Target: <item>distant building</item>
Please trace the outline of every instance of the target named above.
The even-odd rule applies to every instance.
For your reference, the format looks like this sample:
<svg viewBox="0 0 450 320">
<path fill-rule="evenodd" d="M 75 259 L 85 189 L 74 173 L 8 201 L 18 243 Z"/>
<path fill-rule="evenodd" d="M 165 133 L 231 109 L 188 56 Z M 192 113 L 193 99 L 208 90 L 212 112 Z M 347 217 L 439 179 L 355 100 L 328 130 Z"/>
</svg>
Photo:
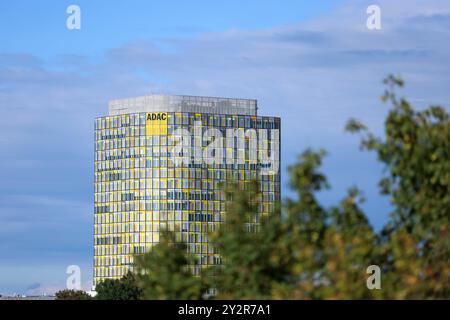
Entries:
<svg viewBox="0 0 450 320">
<path fill-rule="evenodd" d="M 35 296 L 17 295 L 12 295 L 10 296 L 0 296 L 0 300 L 55 300 L 55 296 Z"/>
<path fill-rule="evenodd" d="M 109 115 L 95 119 L 95 169 L 94 286 L 104 279 L 123 277 L 132 267 L 134 255 L 146 252 L 159 241 L 160 231 L 167 229 L 175 232 L 177 240 L 187 243 L 189 251 L 197 256 L 199 264 L 192 266 L 192 272 L 197 275 L 201 267 L 221 263 L 219 254 L 208 244 L 207 233 L 214 230 L 224 221 L 225 203 L 220 190 L 220 182 L 233 179 L 244 183 L 256 178 L 260 183 L 262 194 L 261 214 L 267 214 L 273 211 L 275 202 L 280 199 L 280 117 L 257 116 L 257 100 L 183 96 L 150 95 L 136 98 L 111 101 L 109 105 Z"/>
</svg>

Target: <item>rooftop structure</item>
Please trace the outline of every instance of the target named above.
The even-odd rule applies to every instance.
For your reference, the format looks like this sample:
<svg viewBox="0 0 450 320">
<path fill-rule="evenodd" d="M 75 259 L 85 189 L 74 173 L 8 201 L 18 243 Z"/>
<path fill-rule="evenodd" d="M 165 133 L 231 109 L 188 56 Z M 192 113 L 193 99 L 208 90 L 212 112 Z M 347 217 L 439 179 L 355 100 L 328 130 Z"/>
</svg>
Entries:
<svg viewBox="0 0 450 320">
<path fill-rule="evenodd" d="M 145 112 L 183 112 L 200 113 L 221 114 L 244 115 L 257 116 L 257 100 L 249 99 L 222 98 L 214 97 L 186 96 L 184 95 L 146 95 L 127 99 L 113 100 L 109 102 L 109 116 L 123 114 L 127 114 Z"/>
</svg>

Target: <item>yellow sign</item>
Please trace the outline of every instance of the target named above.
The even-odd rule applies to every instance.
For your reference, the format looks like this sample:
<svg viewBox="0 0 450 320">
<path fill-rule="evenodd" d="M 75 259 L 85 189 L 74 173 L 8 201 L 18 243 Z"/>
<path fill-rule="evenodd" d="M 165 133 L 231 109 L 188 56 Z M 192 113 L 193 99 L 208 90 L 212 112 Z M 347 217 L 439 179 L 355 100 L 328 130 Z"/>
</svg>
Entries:
<svg viewBox="0 0 450 320">
<path fill-rule="evenodd" d="M 167 135 L 167 113 L 147 113 L 146 120 L 146 135 Z"/>
</svg>

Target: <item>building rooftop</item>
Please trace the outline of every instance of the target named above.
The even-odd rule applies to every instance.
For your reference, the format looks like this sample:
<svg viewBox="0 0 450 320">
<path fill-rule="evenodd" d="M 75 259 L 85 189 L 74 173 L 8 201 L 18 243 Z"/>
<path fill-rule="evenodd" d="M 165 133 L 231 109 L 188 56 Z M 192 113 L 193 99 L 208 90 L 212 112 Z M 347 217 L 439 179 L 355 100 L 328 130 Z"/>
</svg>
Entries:
<svg viewBox="0 0 450 320">
<path fill-rule="evenodd" d="M 109 115 L 114 115 L 134 113 L 145 112 L 187 112 L 242 115 L 257 115 L 257 100 L 251 99 L 240 99 L 212 97 L 173 95 L 147 95 L 133 98 L 115 100 L 109 101 Z"/>
</svg>

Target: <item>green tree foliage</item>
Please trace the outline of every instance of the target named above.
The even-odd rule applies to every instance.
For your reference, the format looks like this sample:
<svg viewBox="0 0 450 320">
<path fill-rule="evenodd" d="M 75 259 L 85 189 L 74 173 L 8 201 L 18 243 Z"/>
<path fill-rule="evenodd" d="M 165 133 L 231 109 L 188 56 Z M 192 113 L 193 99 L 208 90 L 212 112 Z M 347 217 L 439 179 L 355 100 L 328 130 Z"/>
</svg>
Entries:
<svg viewBox="0 0 450 320">
<path fill-rule="evenodd" d="M 169 299 L 174 300 L 197 299 L 201 299 L 207 288 L 204 286 L 201 278 L 192 276 L 189 266 L 195 264 L 194 260 L 190 255 L 186 254 L 187 250 L 186 245 L 182 243 L 176 242 L 173 234 L 167 232 L 160 237 L 160 242 L 149 252 L 141 256 L 136 256 L 136 270 L 138 287 L 142 288 L 142 299 Z"/>
<path fill-rule="evenodd" d="M 55 294 L 56 300 L 90 300 L 93 298 L 84 291 L 80 290 L 62 290 L 60 291 L 59 291 Z"/>
<path fill-rule="evenodd" d="M 358 197 L 360 197 L 359 201 L 363 201 L 357 188 L 350 189 L 346 198 L 342 200 L 338 207 L 331 208 L 330 213 L 330 220 L 327 226 L 322 247 L 323 251 L 324 267 L 321 271 L 323 277 L 321 285 L 317 292 L 312 294 L 314 297 L 327 299 L 366 299 L 375 297 L 376 291 L 368 290 L 365 285 L 367 276 L 366 272 L 366 268 L 370 265 L 378 263 L 376 257 L 376 236 L 365 215 L 358 206 Z"/>
<path fill-rule="evenodd" d="M 142 293 L 141 290 L 137 285 L 136 279 L 134 273 L 129 273 L 120 279 L 107 279 L 99 283 L 96 287 L 96 293 L 97 291 L 96 299 L 101 300 L 139 300 Z"/>
<path fill-rule="evenodd" d="M 220 253 L 223 260 L 223 267 L 219 267 L 213 277 L 207 277 L 214 281 L 211 287 L 218 289 L 218 298 L 229 299 L 267 299 L 272 297 L 273 287 L 282 282 L 292 273 L 293 258 L 284 237 L 286 233 L 280 219 L 279 212 L 274 212 L 271 218 L 258 215 L 258 207 L 260 203 L 261 195 L 259 187 L 255 181 L 247 185 L 242 185 L 238 183 L 231 183 L 226 187 L 225 194 L 227 201 L 226 223 L 216 232 L 209 235 L 210 241 Z"/>
<path fill-rule="evenodd" d="M 390 102 L 393 106 L 389 113 L 385 122 L 385 139 L 380 139 L 370 133 L 364 125 L 353 119 L 347 125 L 348 130 L 362 133 L 362 148 L 376 152 L 380 161 L 386 166 L 386 176 L 379 182 L 382 193 L 389 196 L 394 207 L 390 221 L 383 230 L 385 267 L 389 271 L 386 291 L 387 297 L 398 298 L 450 298 L 450 123 L 449 115 L 443 107 L 432 106 L 422 111 L 415 111 L 407 100 L 398 99 L 394 89 L 405 85 L 399 77 L 390 76 L 384 81 L 388 88 L 381 99 L 386 102 Z"/>
</svg>

